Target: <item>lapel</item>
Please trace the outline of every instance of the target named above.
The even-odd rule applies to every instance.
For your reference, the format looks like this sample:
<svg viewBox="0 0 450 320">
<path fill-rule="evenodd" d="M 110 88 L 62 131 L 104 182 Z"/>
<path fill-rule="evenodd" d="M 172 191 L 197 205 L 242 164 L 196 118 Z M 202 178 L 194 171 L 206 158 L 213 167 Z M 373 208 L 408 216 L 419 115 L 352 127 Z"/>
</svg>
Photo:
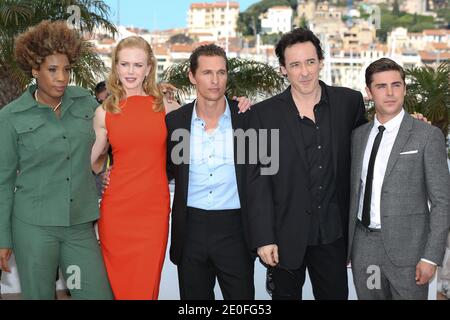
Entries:
<svg viewBox="0 0 450 320">
<path fill-rule="evenodd" d="M 391 152 L 389 158 L 385 174 L 383 182 L 387 180 L 385 179 L 389 176 L 399 157 L 400 153 L 407 142 L 410 136 L 413 125 L 413 119 L 406 111 L 402 121 L 395 141 Z"/>
<path fill-rule="evenodd" d="M 370 133 L 373 126 L 373 121 L 363 125 L 360 136 L 354 136 L 354 139 L 356 139 L 354 153 L 355 151 L 355 163 L 352 162 L 352 166 L 355 166 L 355 179 L 357 179 L 356 184 L 357 187 L 356 192 L 359 190 L 359 185 L 360 185 L 362 169 L 364 158 L 365 151 Z"/>
<path fill-rule="evenodd" d="M 337 168 L 338 159 L 338 155 L 339 147 L 338 149 L 339 142 L 338 140 L 339 136 L 339 132 L 343 132 L 340 126 L 343 122 L 339 119 L 341 115 L 337 109 L 335 101 L 340 101 L 334 98 L 334 93 L 331 87 L 327 86 L 321 81 L 320 81 L 323 89 L 325 89 L 327 97 L 330 113 L 331 134 L 332 156 L 333 166 L 335 178 L 337 178 L 338 166 Z"/>
<path fill-rule="evenodd" d="M 185 204 L 187 201 L 188 196 L 189 174 L 189 170 L 190 156 L 189 152 L 190 148 L 186 151 L 188 152 L 187 158 L 189 160 L 186 164 L 182 164 L 179 169 L 180 171 L 180 181 L 182 181 L 182 186 L 184 193 Z M 182 121 L 180 128 L 187 130 L 190 134 L 191 130 L 191 125 L 193 109 L 195 100 L 193 102 L 187 105 L 183 108 L 181 110 L 183 114 Z"/>
<path fill-rule="evenodd" d="M 238 152 L 246 152 L 243 150 L 237 150 L 237 138 L 234 134 L 233 140 L 234 160 L 235 173 L 236 175 L 237 184 L 239 195 L 242 195 L 243 189 L 242 191 L 243 183 L 243 166 L 238 163 L 237 158 Z M 230 107 L 233 135 L 236 129 L 244 129 L 244 114 L 238 114 L 239 110 L 237 106 L 237 102 L 228 100 L 229 107 Z"/>
<path fill-rule="evenodd" d="M 298 120 L 298 111 L 290 91 L 292 86 L 289 86 L 284 92 L 279 95 L 279 99 L 283 102 L 280 109 L 282 112 L 286 122 L 286 125 L 289 130 L 291 134 L 301 161 L 301 164 L 306 171 L 310 169 L 306 157 L 305 152 L 305 148 L 303 139 L 300 135 L 299 125 Z M 308 180 L 309 184 L 309 175 L 306 175 Z"/>
</svg>

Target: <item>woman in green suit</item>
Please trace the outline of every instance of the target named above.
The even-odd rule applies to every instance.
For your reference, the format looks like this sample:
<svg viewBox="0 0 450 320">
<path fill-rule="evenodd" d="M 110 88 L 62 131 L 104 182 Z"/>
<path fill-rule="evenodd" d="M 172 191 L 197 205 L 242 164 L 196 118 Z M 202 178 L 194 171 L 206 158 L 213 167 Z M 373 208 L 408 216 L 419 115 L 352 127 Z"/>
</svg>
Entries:
<svg viewBox="0 0 450 320">
<path fill-rule="evenodd" d="M 8 262 L 11 252 L 15 254 L 20 280 L 23 299 L 54 299 L 55 277 L 58 265 L 62 269 L 73 299 L 113 299 L 93 225 L 98 218 L 98 206 L 95 181 L 90 169 L 90 154 L 95 138 L 92 121 L 94 111 L 98 104 L 88 91 L 78 87 L 68 86 L 71 69 L 78 59 L 82 42 L 81 38 L 63 22 L 51 22 L 45 21 L 18 36 L 15 45 L 15 56 L 21 68 L 35 78 L 37 85 L 30 86 L 20 97 L 3 108 L 0 113 L 0 268 L 9 272 Z"/>
</svg>

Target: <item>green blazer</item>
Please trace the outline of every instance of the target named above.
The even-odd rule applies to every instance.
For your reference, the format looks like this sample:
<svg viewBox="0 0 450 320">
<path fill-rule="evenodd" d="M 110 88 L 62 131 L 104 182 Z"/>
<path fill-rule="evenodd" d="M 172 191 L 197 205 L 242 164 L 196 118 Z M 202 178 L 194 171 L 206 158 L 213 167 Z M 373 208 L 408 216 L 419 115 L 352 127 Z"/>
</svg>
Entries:
<svg viewBox="0 0 450 320">
<path fill-rule="evenodd" d="M 95 137 L 93 126 L 94 111 L 98 104 L 87 90 L 77 87 L 68 87 L 65 92 L 61 107 L 61 119 L 57 118 L 51 108 L 37 103 L 32 97 L 36 86 L 30 86 L 23 95 L 0 110 L 0 248 L 12 248 L 11 229 L 11 220 L 13 216 L 22 221 L 33 225 L 44 226 L 70 226 L 96 220 L 99 216 L 97 195 L 94 176 L 91 171 L 90 156 Z"/>
</svg>

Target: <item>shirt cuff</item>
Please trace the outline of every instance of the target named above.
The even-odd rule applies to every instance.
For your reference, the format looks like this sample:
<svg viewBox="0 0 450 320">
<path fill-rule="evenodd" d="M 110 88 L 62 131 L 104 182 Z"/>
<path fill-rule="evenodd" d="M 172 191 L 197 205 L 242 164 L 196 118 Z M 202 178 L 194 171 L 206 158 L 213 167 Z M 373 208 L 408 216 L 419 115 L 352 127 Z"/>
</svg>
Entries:
<svg viewBox="0 0 450 320">
<path fill-rule="evenodd" d="M 429 260 L 422 258 L 421 257 L 421 261 L 426 262 L 435 266 L 437 266 L 437 264 Z"/>
</svg>

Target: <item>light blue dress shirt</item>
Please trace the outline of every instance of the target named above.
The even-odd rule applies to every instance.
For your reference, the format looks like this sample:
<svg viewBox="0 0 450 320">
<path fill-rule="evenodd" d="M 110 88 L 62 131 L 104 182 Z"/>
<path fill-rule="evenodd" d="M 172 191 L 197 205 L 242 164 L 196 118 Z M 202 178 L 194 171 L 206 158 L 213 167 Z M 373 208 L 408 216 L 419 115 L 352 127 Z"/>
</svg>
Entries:
<svg viewBox="0 0 450 320">
<path fill-rule="evenodd" d="M 219 210 L 240 209 L 241 206 L 238 193 L 234 159 L 233 131 L 231 117 L 231 113 L 227 100 L 224 114 L 219 119 L 218 127 L 212 132 L 207 132 L 205 129 L 206 124 L 197 114 L 196 109 L 197 103 L 194 104 L 191 126 L 190 145 L 190 159 L 189 174 L 188 197 L 187 206 L 205 210 Z"/>
</svg>

